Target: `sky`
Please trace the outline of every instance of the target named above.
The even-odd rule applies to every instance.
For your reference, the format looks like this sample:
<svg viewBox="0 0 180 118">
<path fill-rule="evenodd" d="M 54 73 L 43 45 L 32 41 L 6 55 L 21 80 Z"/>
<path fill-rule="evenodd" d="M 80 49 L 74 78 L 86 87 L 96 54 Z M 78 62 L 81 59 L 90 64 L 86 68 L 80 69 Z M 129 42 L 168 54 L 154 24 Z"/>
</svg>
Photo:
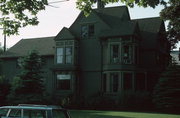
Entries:
<svg viewBox="0 0 180 118">
<path fill-rule="evenodd" d="M 13 36 L 7 37 L 7 43 L 6 41 L 7 46 L 5 47 L 9 48 L 18 42 L 19 40 L 24 39 L 31 38 L 44 37 L 55 36 L 60 32 L 63 27 L 70 27 L 71 23 L 72 25 L 73 23 L 79 14 L 80 12 L 80 10 L 76 8 L 76 0 L 69 0 L 69 1 L 52 4 L 52 5 L 56 7 L 47 6 L 46 9 L 38 13 L 38 18 L 40 22 L 37 26 L 28 26 L 19 30 L 19 35 L 15 35 Z M 148 8 L 144 8 L 135 6 L 134 8 L 129 8 L 129 11 L 131 19 L 145 18 L 152 17 L 158 17 L 159 15 L 159 13 L 163 7 L 164 6 L 158 6 L 154 9 L 149 7 Z M 104 7 L 118 6 L 122 6 L 124 4 L 120 3 L 116 3 L 112 4 L 109 4 Z M 3 37 L 2 30 L 0 30 L 0 41 L 2 47 L 3 45 Z M 60 1 L 58 0 L 49 0 L 49 2 L 54 1 Z M 95 5 L 94 8 L 96 7 Z M 57 7 L 59 8 L 54 8 Z"/>
</svg>

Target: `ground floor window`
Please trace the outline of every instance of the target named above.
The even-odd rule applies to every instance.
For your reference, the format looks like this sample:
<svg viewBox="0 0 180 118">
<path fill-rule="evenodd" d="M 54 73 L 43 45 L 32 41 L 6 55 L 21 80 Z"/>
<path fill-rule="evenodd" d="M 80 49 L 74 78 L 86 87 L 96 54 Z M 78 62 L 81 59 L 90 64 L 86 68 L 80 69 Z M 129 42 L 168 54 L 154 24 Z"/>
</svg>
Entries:
<svg viewBox="0 0 180 118">
<path fill-rule="evenodd" d="M 136 73 L 135 78 L 135 88 L 137 91 L 141 90 L 145 90 L 146 88 L 146 80 L 145 73 Z"/>
<path fill-rule="evenodd" d="M 119 78 L 118 73 L 112 73 L 110 74 L 111 88 L 111 92 L 118 92 L 119 82 Z"/>
<path fill-rule="evenodd" d="M 118 92 L 119 84 L 119 73 L 110 73 L 106 74 L 103 74 L 103 76 L 102 87 L 104 92 Z"/>
<path fill-rule="evenodd" d="M 123 89 L 126 90 L 132 90 L 133 88 L 132 84 L 133 86 L 133 77 L 132 73 L 125 73 L 127 72 L 123 73 Z"/>
<path fill-rule="evenodd" d="M 133 91 L 146 90 L 146 77 L 144 72 L 140 73 L 142 72 L 136 73 L 138 72 L 125 72 L 127 71 L 123 72 L 121 71 L 119 72 L 107 72 L 103 74 L 102 81 L 102 91 L 106 93 L 106 92 L 109 93 L 109 92 L 111 93 L 115 93 L 123 91 Z"/>
<path fill-rule="evenodd" d="M 68 73 L 65 74 L 63 73 L 59 74 L 57 74 L 57 88 L 60 90 L 71 90 L 71 83 L 72 75 Z"/>
</svg>

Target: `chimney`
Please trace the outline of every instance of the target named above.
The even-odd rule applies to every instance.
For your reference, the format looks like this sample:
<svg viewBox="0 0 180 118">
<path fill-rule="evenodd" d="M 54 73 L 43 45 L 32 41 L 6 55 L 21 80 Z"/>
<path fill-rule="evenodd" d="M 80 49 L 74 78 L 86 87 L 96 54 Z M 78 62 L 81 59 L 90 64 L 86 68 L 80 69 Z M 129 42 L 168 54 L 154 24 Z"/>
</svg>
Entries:
<svg viewBox="0 0 180 118">
<path fill-rule="evenodd" d="M 101 0 L 97 0 L 97 9 L 101 9 L 104 8 L 104 4 L 105 5 L 103 1 Z"/>
</svg>

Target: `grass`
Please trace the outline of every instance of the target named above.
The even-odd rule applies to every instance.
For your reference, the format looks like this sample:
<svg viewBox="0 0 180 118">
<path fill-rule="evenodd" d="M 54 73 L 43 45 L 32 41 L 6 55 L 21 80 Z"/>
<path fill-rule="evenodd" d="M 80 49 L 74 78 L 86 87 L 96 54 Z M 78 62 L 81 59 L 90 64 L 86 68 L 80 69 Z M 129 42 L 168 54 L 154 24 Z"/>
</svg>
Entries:
<svg viewBox="0 0 180 118">
<path fill-rule="evenodd" d="M 87 110 L 70 110 L 70 115 L 71 113 L 72 118 L 180 118 L 180 115 L 167 114 L 157 113 L 152 113 L 136 112 L 129 112 L 113 111 L 103 111 Z"/>
</svg>

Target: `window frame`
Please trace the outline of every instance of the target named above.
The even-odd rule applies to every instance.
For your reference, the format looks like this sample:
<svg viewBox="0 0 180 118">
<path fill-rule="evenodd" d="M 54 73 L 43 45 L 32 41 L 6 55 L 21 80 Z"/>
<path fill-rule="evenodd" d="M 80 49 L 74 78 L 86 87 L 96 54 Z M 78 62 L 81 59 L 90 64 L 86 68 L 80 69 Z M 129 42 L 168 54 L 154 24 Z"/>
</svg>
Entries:
<svg viewBox="0 0 180 118">
<path fill-rule="evenodd" d="M 88 24 L 82 24 L 81 27 L 81 38 L 84 39 L 90 38 L 94 37 L 95 33 L 95 25 L 92 23 Z M 85 36 L 84 37 L 84 35 L 85 35 Z"/>
<path fill-rule="evenodd" d="M 65 91 L 71 91 L 72 89 L 72 74 L 70 73 L 57 73 L 56 76 L 56 87 L 58 90 Z M 69 86 L 68 88 L 70 89 L 62 89 L 60 85 L 59 81 L 65 81 L 63 80 L 68 80 L 69 81 L 68 85 L 69 83 L 68 87 Z M 58 75 L 68 75 L 71 77 L 69 79 L 65 78 L 67 79 L 58 79 Z M 60 86 L 60 87 L 59 88 L 59 86 Z"/>
<path fill-rule="evenodd" d="M 77 56 L 75 54 L 75 43 L 77 43 L 73 40 L 70 40 L 66 41 L 60 41 L 56 42 L 56 60 L 56 64 L 73 64 L 75 63 L 75 59 L 74 61 L 75 57 L 73 56 Z M 60 48 L 64 49 L 63 50 L 63 54 L 62 55 L 58 55 L 58 51 L 57 50 Z M 58 57 L 61 56 L 62 56 L 62 62 L 60 63 L 58 61 Z M 70 50 L 71 54 L 67 54 L 67 48 L 70 48 L 71 50 L 71 52 Z M 67 61 L 67 58 L 70 57 L 70 61 Z"/>
</svg>

